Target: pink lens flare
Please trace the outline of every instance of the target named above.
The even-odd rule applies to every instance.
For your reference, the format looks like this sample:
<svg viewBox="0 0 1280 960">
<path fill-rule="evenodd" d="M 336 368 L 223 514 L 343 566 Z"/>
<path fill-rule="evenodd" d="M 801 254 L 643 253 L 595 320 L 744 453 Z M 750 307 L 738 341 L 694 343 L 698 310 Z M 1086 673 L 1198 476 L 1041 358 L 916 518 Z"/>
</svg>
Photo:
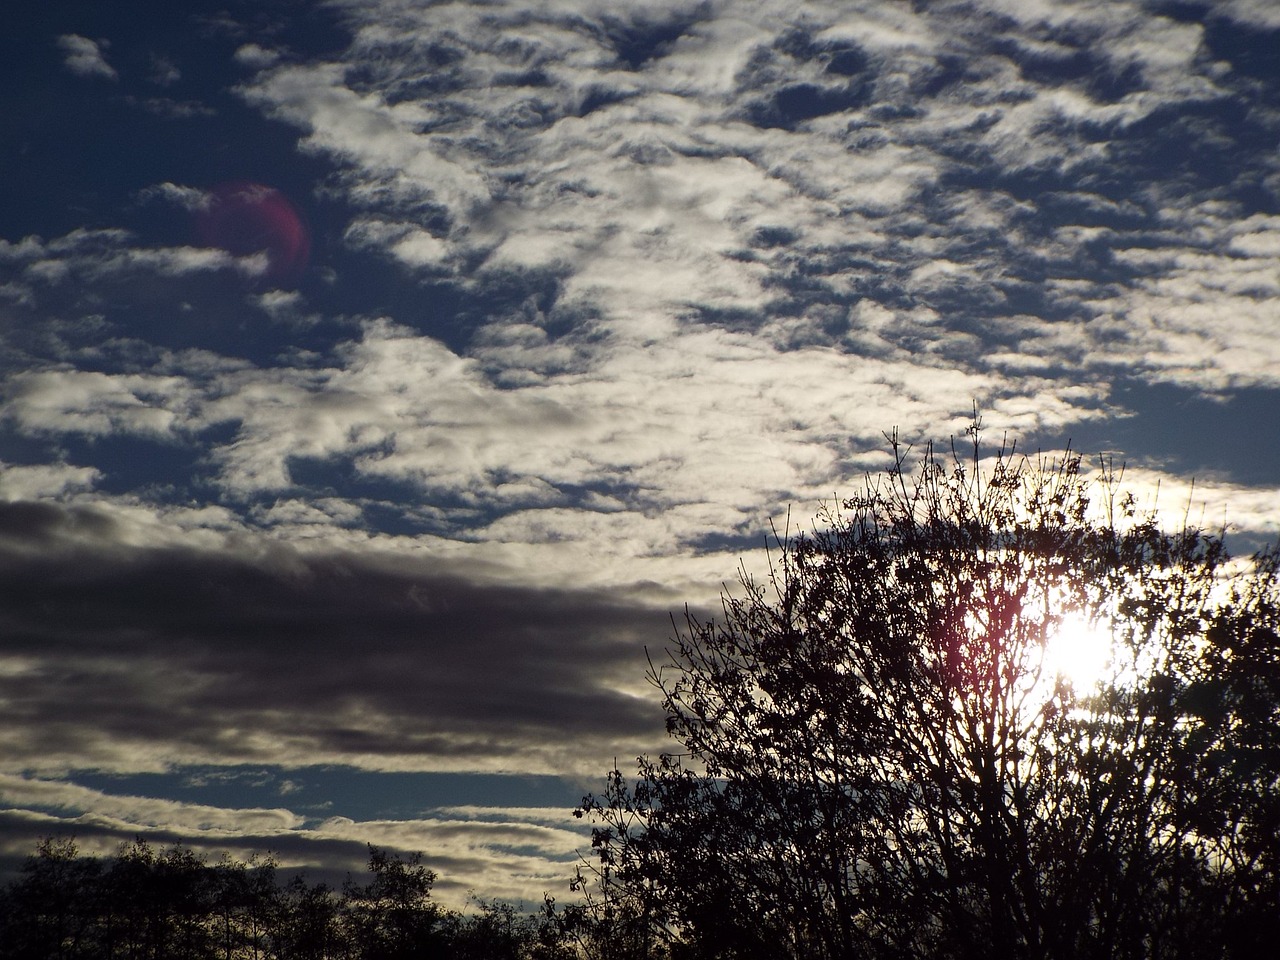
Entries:
<svg viewBox="0 0 1280 960">
<path fill-rule="evenodd" d="M 257 279 L 271 287 L 279 288 L 297 285 L 305 269 L 310 255 L 310 234 L 292 203 L 278 189 L 253 182 L 242 181 L 220 184 L 210 191 L 208 203 L 197 213 L 196 228 L 199 243 L 218 248 L 238 257 L 266 254 L 266 267 Z"/>
</svg>

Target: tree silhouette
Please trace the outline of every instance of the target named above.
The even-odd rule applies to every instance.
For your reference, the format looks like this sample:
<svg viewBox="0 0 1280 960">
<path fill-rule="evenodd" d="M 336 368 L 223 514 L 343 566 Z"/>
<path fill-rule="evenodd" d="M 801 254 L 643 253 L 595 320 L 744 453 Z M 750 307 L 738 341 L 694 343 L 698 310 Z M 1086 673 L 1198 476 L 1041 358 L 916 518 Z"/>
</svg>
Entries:
<svg viewBox="0 0 1280 960">
<path fill-rule="evenodd" d="M 345 894 L 348 923 L 362 960 L 426 960 L 444 955 L 443 910 L 429 897 L 437 875 L 421 865 L 421 855 L 415 854 L 406 861 L 371 846 L 369 865 L 373 878 L 367 885 L 347 884 Z"/>
<path fill-rule="evenodd" d="M 926 453 L 917 466 L 893 435 L 894 466 L 856 496 L 821 514 L 813 532 L 782 540 L 766 584 L 743 575 L 740 592 L 726 595 L 718 622 L 687 616 L 664 660 L 649 667 L 680 751 L 640 760 L 634 780 L 613 771 L 601 796 L 587 796 L 576 814 L 593 820 L 593 854 L 577 880 L 592 895 L 578 916 L 620 931 L 613 953 L 705 957 L 1082 958 L 1247 957 L 1280 941 L 1280 641 L 1280 579 L 1274 550 L 1234 564 L 1219 537 L 1189 527 L 1168 533 L 1119 491 L 1112 473 L 1090 482 L 1076 456 L 1030 462 L 1003 448 L 984 463 L 974 422 L 971 455 Z M 1053 647 L 1069 641 L 1065 625 L 1082 621 L 1109 638 L 1110 664 L 1098 682 L 1055 673 Z"/>
<path fill-rule="evenodd" d="M 83 955 L 85 943 L 91 938 L 93 920 L 98 908 L 91 894 L 97 887 L 101 870 L 100 863 L 79 858 L 75 844 L 66 838 L 46 838 L 39 843 L 36 853 L 24 862 L 20 881 L 13 883 L 0 900 L 0 943 L 4 944 L 4 956 L 19 960 L 62 960 Z"/>
<path fill-rule="evenodd" d="M 0 890 L 0 960 L 423 960 L 567 960 L 574 956 L 552 916 L 527 916 L 500 902 L 479 903 L 478 912 L 466 914 L 441 907 L 429 897 L 435 878 L 416 854 L 406 857 L 370 846 L 367 884 L 350 877 L 340 894 L 324 884 L 311 885 L 299 875 L 280 885 L 273 859 L 253 856 L 247 862 L 226 857 L 213 865 L 180 844 L 158 851 L 141 839 L 125 844 L 106 862 L 81 855 L 71 838 L 49 838 L 24 863 L 21 876 Z"/>
</svg>

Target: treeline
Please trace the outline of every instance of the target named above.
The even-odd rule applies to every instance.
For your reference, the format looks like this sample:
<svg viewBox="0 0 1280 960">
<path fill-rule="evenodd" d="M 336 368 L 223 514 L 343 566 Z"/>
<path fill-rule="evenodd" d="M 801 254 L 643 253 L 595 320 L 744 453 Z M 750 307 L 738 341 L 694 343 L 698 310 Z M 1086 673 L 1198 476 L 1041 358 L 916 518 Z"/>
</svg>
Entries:
<svg viewBox="0 0 1280 960">
<path fill-rule="evenodd" d="M 580 955 L 573 934 L 549 903 L 539 915 L 522 914 L 504 902 L 479 903 L 474 913 L 446 909 L 430 897 L 436 875 L 420 863 L 420 854 L 405 858 L 370 846 L 367 883 L 349 879 L 340 890 L 296 876 L 284 880 L 272 858 L 251 857 L 247 862 L 225 857 L 214 864 L 181 845 L 159 850 L 140 839 L 122 846 L 115 856 L 104 859 L 81 855 L 73 839 L 45 839 L 25 862 L 18 877 L 0 893 L 0 960 L 389 960 L 560 960 Z"/>
</svg>

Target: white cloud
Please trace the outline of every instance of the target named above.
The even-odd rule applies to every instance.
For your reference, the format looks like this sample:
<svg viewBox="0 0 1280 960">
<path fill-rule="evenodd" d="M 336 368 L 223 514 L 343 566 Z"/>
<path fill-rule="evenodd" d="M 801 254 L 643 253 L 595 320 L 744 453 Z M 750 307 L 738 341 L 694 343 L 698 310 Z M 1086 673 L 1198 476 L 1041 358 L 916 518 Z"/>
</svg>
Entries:
<svg viewBox="0 0 1280 960">
<path fill-rule="evenodd" d="M 462 907 L 471 895 L 483 900 L 497 896 L 521 902 L 527 907 L 541 903 L 544 894 L 566 891 L 577 853 L 590 845 L 583 831 L 568 829 L 573 822 L 566 810 L 542 810 L 465 807 L 437 812 L 461 814 L 462 818 L 425 819 L 402 821 L 354 821 L 339 816 L 324 822 L 306 835 L 317 840 L 348 840 L 393 849 L 430 851 L 425 863 L 441 865 L 434 895 L 449 906 Z"/>
<path fill-rule="evenodd" d="M 1202 530 L 1211 535 L 1244 533 L 1274 539 L 1280 532 L 1280 519 L 1274 508 L 1280 493 L 1280 486 L 1247 485 L 1212 476 L 1179 476 L 1151 467 L 1127 465 L 1121 476 L 1121 489 L 1134 495 L 1139 513 L 1150 512 L 1165 530 L 1180 530 L 1184 524 Z"/>
<path fill-rule="evenodd" d="M 589 375 L 565 374 L 514 389 L 493 389 L 475 363 L 455 356 L 437 342 L 379 320 L 366 325 L 363 339 L 346 347 L 343 366 L 291 377 L 249 371 L 217 382 L 218 397 L 200 409 L 202 422 L 233 421 L 240 425 L 235 440 L 211 454 L 222 466 L 222 483 L 238 496 L 288 488 L 293 458 L 348 459 L 361 474 L 407 482 L 427 492 L 519 511 L 484 528 L 485 538 L 541 543 L 611 536 L 626 541 L 625 525 L 639 524 L 630 541 L 641 555 L 658 555 L 686 541 L 737 525 L 741 508 L 760 510 L 782 498 L 820 499 L 845 480 L 849 469 L 832 452 L 877 437 L 889 421 L 958 423 L 973 397 L 998 388 L 990 378 L 937 367 L 925 382 L 917 374 L 919 360 L 871 360 L 824 348 L 780 353 L 756 337 L 691 327 L 639 351 L 629 349 L 595 357 Z M 639 512 L 627 518 L 580 508 L 572 491 L 598 484 L 632 490 L 617 504 Z M 1025 405 L 1018 417 L 1021 426 L 1057 424 L 1077 390 Z M 680 512 L 695 503 L 708 506 L 694 515 Z"/>
<path fill-rule="evenodd" d="M 66 34 L 58 37 L 57 44 L 64 54 L 64 64 L 71 72 L 84 77 L 99 77 L 112 80 L 118 80 L 117 71 L 105 60 L 102 47 L 107 46 L 107 41 L 97 41 L 75 34 Z"/>
<path fill-rule="evenodd" d="M 302 818 L 284 809 L 251 809 L 237 810 L 149 797 L 108 794 L 65 781 L 38 779 L 22 775 L 0 773 L 0 804 L 43 808 L 79 814 L 91 811 L 97 817 L 112 821 L 116 826 L 174 830 L 182 834 L 197 836 L 218 833 L 237 834 L 279 831 L 302 826 Z"/>
<path fill-rule="evenodd" d="M 357 248 L 385 249 L 393 257 L 408 266 L 418 268 L 444 266 L 449 256 L 449 244 L 412 223 L 392 222 L 371 218 L 362 218 L 352 222 L 345 231 L 344 238 L 348 243 Z"/>
<path fill-rule="evenodd" d="M 67 464 L 14 465 L 0 461 L 0 499 L 11 501 L 40 499 L 58 497 L 68 493 L 89 490 L 102 476 L 102 472 L 95 467 L 77 467 Z"/>
<path fill-rule="evenodd" d="M 183 428 L 191 393 L 189 384 L 181 378 L 137 375 L 110 375 L 98 372 L 70 370 L 19 373 L 8 381 L 6 415 L 23 431 L 34 433 L 51 432 L 94 435 L 105 435 L 117 433 L 172 438 Z"/>
<path fill-rule="evenodd" d="M 138 195 L 144 200 L 156 200 L 171 204 L 189 212 L 193 212 L 207 209 L 213 199 L 209 192 L 198 188 L 180 185 L 167 181 L 144 188 Z"/>
<path fill-rule="evenodd" d="M 35 236 L 27 236 L 17 243 L 13 243 L 0 237 L 0 261 L 6 262 L 27 261 L 35 259 L 43 254 L 43 245 L 41 239 Z"/>
<path fill-rule="evenodd" d="M 1249 386 L 1280 387 L 1280 348 L 1273 334 L 1272 304 L 1280 292 L 1280 218 L 1260 215 L 1238 220 L 1230 207 L 1209 203 L 1185 209 L 1167 208 L 1162 216 L 1169 235 L 1162 245 L 1115 250 L 1115 258 L 1139 274 L 1127 290 L 1093 301 L 1102 314 L 1098 322 L 1099 339 L 1092 356 L 1116 365 L 1138 363 L 1156 380 L 1187 384 L 1203 390 L 1220 391 Z"/>
<path fill-rule="evenodd" d="M 250 102 L 267 107 L 272 114 L 310 130 L 302 145 L 305 149 L 328 152 L 359 165 L 377 177 L 392 184 L 406 180 L 414 185 L 410 191 L 418 196 L 437 197 L 450 209 L 468 209 L 489 199 L 488 184 L 475 171 L 449 157 L 449 148 L 438 148 L 414 134 L 416 128 L 432 119 L 431 112 L 418 104 L 390 105 L 377 96 L 355 92 L 343 84 L 343 72 L 334 65 L 316 66 L 284 66 L 267 75 L 245 90 Z"/>
<path fill-rule="evenodd" d="M 280 55 L 278 51 L 266 48 L 254 43 L 246 43 L 237 48 L 233 56 L 235 61 L 243 66 L 253 69 L 262 69 L 272 66 L 280 60 Z"/>
<path fill-rule="evenodd" d="M 311 846 L 323 843 L 327 852 L 342 844 L 350 846 L 351 862 L 346 866 L 357 875 L 363 870 L 367 843 L 389 850 L 427 852 L 426 863 L 441 874 L 433 892 L 435 900 L 455 909 L 467 906 L 473 896 L 506 898 L 536 905 L 544 894 L 567 886 L 575 856 L 589 841 L 564 808 L 453 807 L 430 810 L 420 819 L 358 821 L 336 815 L 316 824 L 287 809 L 237 809 L 139 796 L 114 794 L 64 781 L 0 773 L 0 806 L 15 834 L 18 820 L 29 834 L 79 830 L 78 845 L 85 854 L 112 857 L 123 839 L 140 837 L 162 847 L 168 836 L 178 835 L 186 848 L 216 856 L 225 851 L 238 858 L 266 852 L 262 849 L 245 849 L 245 837 L 268 845 L 282 868 L 314 868 L 318 854 Z M 20 857 L 30 853 L 30 845 L 4 851 Z"/>
<path fill-rule="evenodd" d="M 306 369 L 219 373 L 174 403 L 138 399 L 133 384 L 109 378 L 64 407 L 21 393 L 17 419 L 68 430 L 77 410 L 93 410 L 95 428 L 173 435 L 212 423 L 233 424 L 237 435 L 209 452 L 225 490 L 246 498 L 292 490 L 291 462 L 345 463 L 359 478 L 391 480 L 464 501 L 454 520 L 467 529 L 481 509 L 506 511 L 486 528 L 495 536 L 544 542 L 571 535 L 584 488 L 634 509 L 701 503 L 718 481 L 723 507 L 699 520 L 709 529 L 782 496 L 808 496 L 843 477 L 877 442 L 886 420 L 946 432 L 975 401 L 1026 431 L 1096 416 L 1108 371 L 1137 363 L 1147 376 L 1202 384 L 1269 383 L 1261 298 L 1274 288 L 1272 224 L 1256 220 L 1228 232 L 1225 213 L 1200 212 L 1202 240 L 1178 253 L 1175 209 L 1153 247 L 1148 233 L 1126 249 L 1123 228 L 1093 225 L 1147 218 L 1150 202 L 1096 185 L 1116 138 L 1156 110 L 1224 95 L 1219 74 L 1200 62 L 1202 32 L 1127 3 L 934 5 L 783 3 L 693 7 L 658 3 L 602 24 L 603 7 L 592 2 L 429 7 L 364 0 L 343 4 L 355 38 L 333 61 L 279 63 L 274 52 L 246 44 L 236 58 L 262 71 L 241 90 L 249 102 L 304 129 L 304 147 L 331 158 L 354 211 L 344 239 L 457 289 L 482 311 L 489 291 L 544 276 L 555 303 L 492 307 L 453 349 L 390 318 Z M 98 233 L 0 249 L 25 268 L 27 286 L 143 269 L 172 275 L 237 266 L 217 251 L 134 248 L 132 239 Z M 831 92 L 846 82 L 827 68 L 838 51 L 867 94 L 794 123 L 768 113 L 797 82 Z M 616 36 L 645 19 L 687 23 L 684 34 L 631 65 L 620 59 Z M 1078 55 L 1133 79 L 1113 97 L 1099 96 L 1087 74 L 1039 80 L 1030 62 L 1064 63 Z M 1082 263 L 1098 243 L 1144 277 L 1122 288 L 1093 281 Z M 205 201 L 203 192 L 166 182 L 144 193 L 190 209 Z M 1028 198 L 1000 182 L 1025 175 L 1057 178 L 1057 189 Z M 302 329 L 298 297 L 258 299 L 270 315 Z M 1037 203 L 1069 207 L 1079 220 L 1039 231 Z M 268 514 L 282 530 L 315 526 L 313 513 L 287 509 Z M 1009 303 L 1021 291 L 1043 296 L 1052 321 Z M 675 542 L 676 532 L 645 530 L 636 543 Z M 1247 321 L 1227 327 L 1217 297 Z"/>
<path fill-rule="evenodd" d="M 1210 7 L 1214 15 L 1225 17 L 1256 27 L 1272 30 L 1280 29 L 1280 10 L 1268 0 L 1219 0 Z"/>
<path fill-rule="evenodd" d="M 47 242 L 38 237 L 27 237 L 17 244 L 6 244 L 0 248 L 0 260 L 21 263 L 26 280 L 56 286 L 74 278 L 87 281 L 99 281 L 137 273 L 176 277 L 226 270 L 231 270 L 249 277 L 261 276 L 270 267 L 266 255 L 261 253 L 244 256 L 235 256 L 223 250 L 203 247 L 140 247 L 130 232 L 120 229 L 77 229 Z M 143 191 L 141 195 L 147 198 L 156 197 L 185 207 L 198 209 L 202 192 L 170 184 L 162 184 Z"/>
</svg>

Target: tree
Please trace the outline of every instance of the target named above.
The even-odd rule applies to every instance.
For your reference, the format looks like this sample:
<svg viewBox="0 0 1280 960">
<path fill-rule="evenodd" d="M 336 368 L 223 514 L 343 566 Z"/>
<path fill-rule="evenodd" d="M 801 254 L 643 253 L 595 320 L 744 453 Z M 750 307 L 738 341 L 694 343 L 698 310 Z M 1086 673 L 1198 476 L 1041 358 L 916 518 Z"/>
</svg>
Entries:
<svg viewBox="0 0 1280 960">
<path fill-rule="evenodd" d="M 326 883 L 310 884 L 302 876 L 294 876 L 280 895 L 282 902 L 273 936 L 278 956 L 292 960 L 324 960 L 331 957 L 345 957 L 350 955 L 341 922 L 343 905 L 341 898 Z"/>
<path fill-rule="evenodd" d="M 496 900 L 475 900 L 476 911 L 467 915 L 456 913 L 449 918 L 450 960 L 574 960 L 575 954 L 561 943 L 557 927 L 545 917 L 519 913 L 512 904 Z"/>
<path fill-rule="evenodd" d="M 0 896 L 0 956 L 17 960 L 58 960 L 89 955 L 93 936 L 92 926 L 97 904 L 93 902 L 93 892 L 100 874 L 100 864 L 81 857 L 74 839 L 49 837 L 41 840 L 34 854 L 26 858 L 21 869 L 21 880 L 10 885 Z"/>
<path fill-rule="evenodd" d="M 245 862 L 224 854 L 216 865 L 202 868 L 205 886 L 210 890 L 202 920 L 209 933 L 210 953 L 220 960 L 259 959 L 269 955 L 269 943 L 280 939 L 285 922 L 285 896 L 276 879 L 277 863 L 273 857 L 253 855 Z"/>
<path fill-rule="evenodd" d="M 142 837 L 121 845 L 99 885 L 101 908 L 99 935 L 104 956 L 120 955 L 151 960 L 183 960 L 213 956 L 215 937 L 206 921 L 212 912 L 216 893 L 214 877 L 201 856 L 179 844 L 157 851 Z"/>
<path fill-rule="evenodd" d="M 1003 447 L 984 463 L 974 422 L 971 455 L 926 453 L 917 466 L 892 434 L 893 467 L 857 495 L 820 514 L 814 532 L 783 539 L 765 584 L 743 575 L 738 594 L 725 593 L 719 621 L 687 616 L 664 660 L 649 665 L 678 751 L 640 760 L 634 780 L 613 771 L 601 796 L 586 796 L 577 814 L 593 820 L 593 856 L 577 880 L 592 893 L 581 913 L 621 929 L 624 943 L 674 957 L 1137 958 L 1250 956 L 1280 938 L 1280 570 L 1274 549 L 1235 564 L 1218 536 L 1188 527 L 1168 533 L 1120 492 L 1113 472 L 1088 480 L 1076 455 L 1030 461 Z M 1109 669 L 1097 683 L 1057 673 L 1053 654 L 1073 623 L 1086 623 L 1109 640 Z"/>
<path fill-rule="evenodd" d="M 425 960 L 432 957 L 445 956 L 447 946 L 444 928 L 445 913 L 431 898 L 431 890 L 436 879 L 435 873 L 421 865 L 421 854 L 416 853 L 406 858 L 370 845 L 368 866 L 373 879 L 365 886 L 349 881 L 345 889 L 345 908 L 349 934 L 359 956 L 364 960 Z"/>
<path fill-rule="evenodd" d="M 369 847 L 369 883 L 348 878 L 340 895 L 324 883 L 312 884 L 299 874 L 280 884 L 274 858 L 251 855 L 247 861 L 224 855 L 215 865 L 180 844 L 158 851 L 142 838 L 122 845 L 108 861 L 82 855 L 71 838 L 48 838 L 23 865 L 20 876 L 0 889 L 0 960 L 105 960 L 109 958 L 185 960 L 431 960 L 568 960 L 577 956 L 553 911 L 541 917 L 519 913 L 509 903 L 477 901 L 477 912 L 465 914 L 442 907 L 430 899 L 436 875 L 421 864 L 421 854 L 402 855 Z"/>
</svg>

